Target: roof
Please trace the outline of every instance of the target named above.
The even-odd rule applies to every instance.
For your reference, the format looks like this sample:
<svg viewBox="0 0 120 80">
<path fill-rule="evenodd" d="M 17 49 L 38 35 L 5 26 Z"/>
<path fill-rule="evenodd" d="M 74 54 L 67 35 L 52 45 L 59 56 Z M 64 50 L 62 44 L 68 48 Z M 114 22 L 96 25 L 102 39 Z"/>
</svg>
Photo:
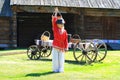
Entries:
<svg viewBox="0 0 120 80">
<path fill-rule="evenodd" d="M 107 8 L 116 9 L 120 9 L 120 0 L 11 0 L 11 5 L 32 5 L 47 6 L 56 6 L 71 7 L 76 7 L 91 8 Z"/>
<path fill-rule="evenodd" d="M 12 16 L 12 11 L 10 7 L 10 0 L 0 0 L 0 16 Z"/>
<path fill-rule="evenodd" d="M 5 0 L 0 0 L 0 15 L 3 7 L 4 1 Z"/>
</svg>

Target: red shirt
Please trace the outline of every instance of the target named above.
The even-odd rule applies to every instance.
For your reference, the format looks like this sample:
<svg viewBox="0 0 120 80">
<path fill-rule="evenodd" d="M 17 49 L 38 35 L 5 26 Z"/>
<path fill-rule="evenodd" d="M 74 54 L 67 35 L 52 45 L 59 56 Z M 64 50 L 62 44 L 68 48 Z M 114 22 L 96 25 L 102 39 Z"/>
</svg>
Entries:
<svg viewBox="0 0 120 80">
<path fill-rule="evenodd" d="M 68 49 L 68 35 L 66 30 L 64 29 L 57 28 L 59 27 L 57 26 L 56 22 L 58 18 L 54 16 L 52 16 L 52 25 L 53 27 L 52 28 L 54 36 L 53 44 L 53 48 L 54 46 L 55 48 L 63 50 Z"/>
</svg>

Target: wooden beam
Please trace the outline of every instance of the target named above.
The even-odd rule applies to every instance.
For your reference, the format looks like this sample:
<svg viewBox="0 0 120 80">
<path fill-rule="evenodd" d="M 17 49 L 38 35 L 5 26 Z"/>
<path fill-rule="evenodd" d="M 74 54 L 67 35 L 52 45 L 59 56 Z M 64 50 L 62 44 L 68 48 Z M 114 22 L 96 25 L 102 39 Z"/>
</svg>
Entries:
<svg viewBox="0 0 120 80">
<path fill-rule="evenodd" d="M 17 47 L 17 20 L 16 15 L 17 17 L 16 12 L 13 12 L 13 15 L 11 19 L 11 22 L 10 29 L 11 27 L 10 32 L 11 30 L 10 39 L 10 47 Z"/>
<path fill-rule="evenodd" d="M 113 16 L 120 17 L 120 10 L 106 9 L 85 9 L 84 15 L 93 16 Z"/>
<path fill-rule="evenodd" d="M 39 13 L 37 12 L 42 13 L 52 13 L 54 11 L 54 7 L 48 6 L 49 7 L 41 6 L 12 6 L 12 10 L 15 12 L 35 12 Z M 60 12 L 64 13 L 68 13 L 79 14 L 80 16 L 80 9 L 78 8 L 64 7 L 58 7 Z"/>
</svg>

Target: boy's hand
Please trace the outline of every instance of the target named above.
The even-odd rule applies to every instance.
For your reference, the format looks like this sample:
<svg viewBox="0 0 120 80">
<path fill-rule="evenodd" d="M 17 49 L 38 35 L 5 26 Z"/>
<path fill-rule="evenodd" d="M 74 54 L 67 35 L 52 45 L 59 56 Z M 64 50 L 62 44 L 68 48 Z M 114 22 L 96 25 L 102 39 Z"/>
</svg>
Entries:
<svg viewBox="0 0 120 80">
<path fill-rule="evenodd" d="M 58 7 L 56 7 L 55 10 L 55 12 L 59 12 Z"/>
<path fill-rule="evenodd" d="M 66 52 L 70 49 L 66 48 L 68 49 L 65 49 L 65 53 Z"/>
</svg>

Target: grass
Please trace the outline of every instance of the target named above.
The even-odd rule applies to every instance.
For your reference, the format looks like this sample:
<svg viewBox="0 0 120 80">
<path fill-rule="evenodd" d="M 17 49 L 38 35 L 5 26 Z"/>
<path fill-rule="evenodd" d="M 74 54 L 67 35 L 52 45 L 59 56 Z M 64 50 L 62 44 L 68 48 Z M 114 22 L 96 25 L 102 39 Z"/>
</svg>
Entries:
<svg viewBox="0 0 120 80">
<path fill-rule="evenodd" d="M 51 68 L 52 68 L 51 60 L 51 56 L 47 58 L 45 58 L 38 60 L 29 60 L 26 54 L 8 55 L 4 55 L 0 56 L 0 80 L 120 80 L 120 75 L 119 77 L 120 71 L 120 51 L 108 51 L 107 57 L 105 58 L 103 62 L 99 63 L 94 63 L 91 65 L 83 65 L 76 63 L 73 57 L 72 51 L 70 51 L 65 54 L 66 63 L 65 61 L 65 72 L 63 73 L 53 73 Z M 5 54 L 17 52 L 18 53 L 24 53 L 27 51 L 25 50 L 9 50 L 7 51 L 0 51 L 0 54 Z"/>
</svg>

